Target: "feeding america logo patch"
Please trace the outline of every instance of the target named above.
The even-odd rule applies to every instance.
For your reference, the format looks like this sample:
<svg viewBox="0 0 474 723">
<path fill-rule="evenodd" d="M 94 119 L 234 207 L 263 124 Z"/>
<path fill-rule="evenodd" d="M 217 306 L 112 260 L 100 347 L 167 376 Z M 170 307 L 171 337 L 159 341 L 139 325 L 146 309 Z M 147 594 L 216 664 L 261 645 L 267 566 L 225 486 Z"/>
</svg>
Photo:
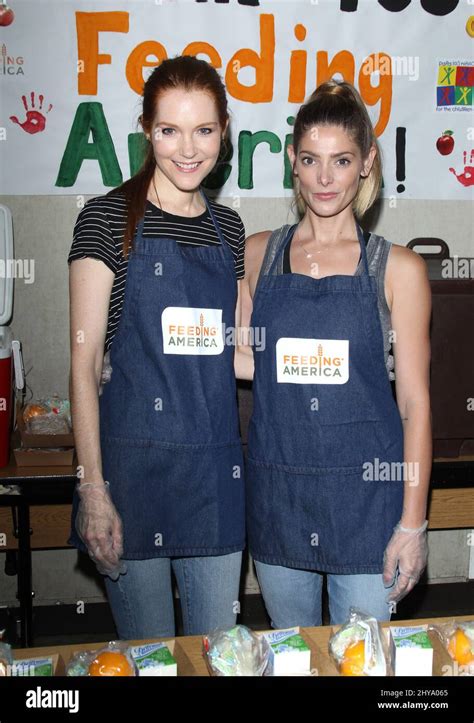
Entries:
<svg viewBox="0 0 474 723">
<path fill-rule="evenodd" d="M 222 320 L 222 309 L 183 307 L 166 307 L 162 313 L 163 354 L 214 355 L 222 354 L 224 347 Z"/>
<path fill-rule="evenodd" d="M 345 384 L 349 378 L 349 340 L 336 340 L 297 338 L 284 337 L 279 339 L 276 344 L 277 383 L 312 384 Z"/>
</svg>

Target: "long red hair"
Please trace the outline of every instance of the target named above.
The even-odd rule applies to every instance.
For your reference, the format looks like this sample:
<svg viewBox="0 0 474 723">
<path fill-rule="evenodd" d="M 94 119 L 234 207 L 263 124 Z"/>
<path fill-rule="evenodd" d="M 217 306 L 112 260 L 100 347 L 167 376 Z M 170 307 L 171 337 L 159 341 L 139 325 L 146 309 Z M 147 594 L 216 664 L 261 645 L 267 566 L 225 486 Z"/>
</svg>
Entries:
<svg viewBox="0 0 474 723">
<path fill-rule="evenodd" d="M 145 83 L 142 98 L 142 112 L 139 120 L 145 133 L 150 135 L 156 112 L 156 105 L 160 95 L 170 89 L 200 90 L 209 93 L 215 101 L 221 130 L 225 127 L 229 116 L 225 86 L 216 70 L 207 62 L 192 56 L 179 56 L 162 61 L 150 75 Z M 120 186 L 110 191 L 107 195 L 112 195 L 120 192 L 124 194 L 127 200 L 127 220 L 123 243 L 123 252 L 125 259 L 132 247 L 136 226 L 144 214 L 149 185 L 152 180 L 156 165 L 152 143 L 148 139 L 145 160 L 139 171 Z M 220 151 L 226 148 L 225 140 Z"/>
</svg>

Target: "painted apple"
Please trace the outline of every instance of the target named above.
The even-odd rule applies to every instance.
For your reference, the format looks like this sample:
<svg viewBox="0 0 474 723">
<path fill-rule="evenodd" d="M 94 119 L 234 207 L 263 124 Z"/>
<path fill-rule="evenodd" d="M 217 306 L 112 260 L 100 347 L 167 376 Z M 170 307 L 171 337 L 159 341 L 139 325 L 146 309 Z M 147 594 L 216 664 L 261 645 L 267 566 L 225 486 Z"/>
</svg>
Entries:
<svg viewBox="0 0 474 723">
<path fill-rule="evenodd" d="M 1 4 L 0 7 L 0 26 L 4 26 L 4 27 L 8 26 L 12 23 L 14 19 L 14 15 L 13 10 L 5 4 Z"/>
<path fill-rule="evenodd" d="M 449 155 L 452 151 L 454 147 L 454 143 L 453 132 L 450 130 L 446 130 L 438 139 L 436 143 L 437 149 L 441 155 Z"/>
</svg>

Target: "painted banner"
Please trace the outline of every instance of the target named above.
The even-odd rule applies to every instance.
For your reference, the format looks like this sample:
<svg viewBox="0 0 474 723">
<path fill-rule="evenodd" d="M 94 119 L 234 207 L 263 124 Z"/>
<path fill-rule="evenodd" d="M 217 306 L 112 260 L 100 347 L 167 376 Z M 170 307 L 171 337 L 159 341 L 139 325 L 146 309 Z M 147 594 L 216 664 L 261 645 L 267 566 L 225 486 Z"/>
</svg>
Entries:
<svg viewBox="0 0 474 723">
<path fill-rule="evenodd" d="M 382 149 L 384 174 L 382 196 L 389 199 L 471 199 L 474 180 L 474 149 L 472 112 L 474 75 L 474 3 L 467 0 L 166 0 L 8 0 L 10 8 L 0 4 L 0 194 L 103 194 L 137 172 L 143 158 L 143 135 L 138 124 L 143 81 L 164 58 L 185 54 L 198 55 L 218 69 L 226 85 L 230 106 L 232 149 L 219 173 L 207 177 L 206 187 L 222 188 L 222 195 L 230 197 L 282 197 L 291 195 L 291 171 L 286 154 L 297 109 L 321 82 L 333 77 L 353 82 L 365 102 Z"/>
</svg>

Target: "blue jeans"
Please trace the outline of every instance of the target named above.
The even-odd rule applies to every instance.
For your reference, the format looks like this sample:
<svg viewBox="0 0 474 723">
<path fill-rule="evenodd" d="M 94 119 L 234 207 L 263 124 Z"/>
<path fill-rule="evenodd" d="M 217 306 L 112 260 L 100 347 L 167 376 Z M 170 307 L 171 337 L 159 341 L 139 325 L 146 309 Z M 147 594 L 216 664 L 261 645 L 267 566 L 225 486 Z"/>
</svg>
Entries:
<svg viewBox="0 0 474 723">
<path fill-rule="evenodd" d="M 323 575 L 315 571 L 289 568 L 255 561 L 258 580 L 269 616 L 273 628 L 285 628 L 297 626 L 322 626 L 322 595 Z M 332 625 L 342 624 L 348 620 L 351 605 L 381 621 L 389 621 L 391 616 L 391 609 L 385 600 L 390 590 L 383 585 L 382 574 L 328 574 L 328 588 L 330 619 Z"/>
<path fill-rule="evenodd" d="M 198 635 L 209 632 L 214 628 L 228 628 L 235 625 L 239 606 L 239 589 L 242 551 L 219 556 L 168 558 L 160 557 L 142 560 L 126 560 L 127 572 L 114 582 L 108 577 L 104 578 L 108 597 L 119 638 L 128 640 L 152 638 L 175 637 L 175 630 L 172 578 L 171 570 L 176 577 L 180 598 L 185 635 Z"/>
</svg>

